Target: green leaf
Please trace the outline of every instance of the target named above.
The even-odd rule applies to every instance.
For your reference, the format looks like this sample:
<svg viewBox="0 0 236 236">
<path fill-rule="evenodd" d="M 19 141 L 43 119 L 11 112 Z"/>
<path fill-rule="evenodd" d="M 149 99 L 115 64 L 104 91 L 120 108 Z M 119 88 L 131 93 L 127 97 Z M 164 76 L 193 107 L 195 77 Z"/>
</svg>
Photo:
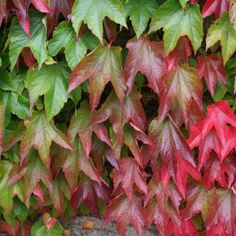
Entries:
<svg viewBox="0 0 236 236">
<path fill-rule="evenodd" d="M 190 0 L 179 0 L 179 2 L 183 8 L 186 7 L 186 3 Z"/>
<path fill-rule="evenodd" d="M 158 5 L 157 6 L 156 0 L 130 0 L 127 4 L 125 8 L 125 10 L 126 16 L 130 16 L 131 21 L 135 32 L 137 37 L 138 38 L 139 38 L 146 28 L 148 24 L 149 19 L 152 17 Z"/>
<path fill-rule="evenodd" d="M 32 69 L 28 71 L 27 76 L 26 82 L 26 86 L 29 91 L 31 111 L 39 96 L 44 95 L 44 102 L 46 111 L 47 119 L 50 120 L 56 115 L 60 112 L 67 100 L 67 81 L 69 77 L 70 73 L 69 68 L 62 63 L 55 64 L 43 66 L 40 70 L 34 70 Z"/>
<path fill-rule="evenodd" d="M 67 139 L 63 133 L 61 132 L 55 127 L 53 122 L 48 122 L 43 112 L 35 112 L 31 118 L 29 120 L 25 121 L 26 129 L 22 136 L 20 147 L 20 151 L 21 161 L 22 164 L 25 158 L 28 154 L 32 146 L 34 146 L 38 151 L 41 159 L 48 168 L 50 167 L 50 148 L 52 141 L 53 141 L 66 149 L 74 150 L 73 149 L 71 145 L 67 140 Z"/>
<path fill-rule="evenodd" d="M 16 64 L 17 59 L 24 48 L 29 47 L 31 50 L 34 56 L 37 60 L 39 64 L 39 68 L 47 58 L 46 43 L 46 35 L 47 37 L 46 27 L 44 23 L 44 15 L 31 11 L 30 14 L 30 19 L 31 25 L 30 27 L 31 35 L 29 39 L 26 35 L 26 34 L 19 24 L 17 18 L 14 18 L 10 27 L 9 38 L 10 43 L 9 50 L 9 54 L 11 66 L 11 70 L 14 70 L 13 69 Z"/>
<path fill-rule="evenodd" d="M 29 212 L 26 206 L 17 198 L 15 198 L 14 201 L 14 209 L 13 207 L 14 216 L 16 216 L 21 222 L 22 224 L 26 219 L 27 217 Z"/>
<path fill-rule="evenodd" d="M 32 226 L 31 231 L 31 236 L 43 236 L 41 235 L 48 236 L 62 236 L 63 234 L 63 229 L 61 225 L 57 222 L 55 226 L 52 229 L 48 230 L 41 219 L 38 221 Z"/>
<path fill-rule="evenodd" d="M 221 18 L 217 19 L 211 26 L 208 31 L 207 37 L 206 40 L 206 48 L 208 49 L 219 41 L 221 42 L 223 61 L 225 65 L 226 63 L 236 50 L 236 31 L 233 27 L 230 21 L 229 15 L 226 13 L 224 14 L 223 14 Z"/>
<path fill-rule="evenodd" d="M 150 32 L 156 31 L 162 28 L 164 29 L 164 46 L 166 54 L 169 54 L 176 46 L 178 41 L 181 36 L 188 36 L 192 43 L 195 53 L 201 45 L 202 40 L 203 36 L 203 22 L 200 10 L 198 5 L 191 5 L 183 9 L 180 4 L 178 0 L 168 0 L 162 5 L 158 8 L 151 22 L 150 27 Z"/>
<path fill-rule="evenodd" d="M 97 46 L 99 42 L 98 42 L 97 38 L 90 33 L 85 34 L 78 39 L 77 40 L 76 34 L 71 25 L 71 24 L 66 21 L 62 21 L 56 28 L 53 34 L 52 38 L 48 43 L 49 56 L 54 56 L 58 54 L 59 50 L 60 52 L 63 47 L 64 51 L 67 62 L 70 68 L 73 69 L 80 61 L 85 55 L 86 54 L 88 49 L 92 50 Z"/>
<path fill-rule="evenodd" d="M 77 35 L 83 22 L 88 25 L 88 27 L 92 32 L 94 34 L 99 38 L 100 42 L 103 42 L 103 21 L 106 16 L 116 23 L 126 27 L 125 17 L 123 7 L 120 1 L 121 0 L 76 0 L 73 6 L 72 11 L 72 16 L 71 20 L 72 20 L 73 27 Z"/>
</svg>

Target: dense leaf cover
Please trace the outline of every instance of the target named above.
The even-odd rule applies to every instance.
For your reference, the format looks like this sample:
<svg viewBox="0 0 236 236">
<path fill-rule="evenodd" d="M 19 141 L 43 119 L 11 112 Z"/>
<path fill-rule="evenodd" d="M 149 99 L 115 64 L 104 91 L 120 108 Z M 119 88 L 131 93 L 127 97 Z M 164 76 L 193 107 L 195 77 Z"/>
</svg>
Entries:
<svg viewBox="0 0 236 236">
<path fill-rule="evenodd" d="M 234 112 L 236 108 L 236 0 L 0 0 L 0 200 L 0 232 L 6 232 L 11 235 L 54 235 L 69 235 L 69 231 L 63 228 L 61 223 L 79 215 L 100 215 L 104 217 L 104 225 L 116 220 L 117 231 L 120 236 L 125 235 L 127 225 L 131 223 L 139 236 L 154 223 L 161 235 L 223 235 L 232 236 L 236 234 L 236 116 Z"/>
</svg>

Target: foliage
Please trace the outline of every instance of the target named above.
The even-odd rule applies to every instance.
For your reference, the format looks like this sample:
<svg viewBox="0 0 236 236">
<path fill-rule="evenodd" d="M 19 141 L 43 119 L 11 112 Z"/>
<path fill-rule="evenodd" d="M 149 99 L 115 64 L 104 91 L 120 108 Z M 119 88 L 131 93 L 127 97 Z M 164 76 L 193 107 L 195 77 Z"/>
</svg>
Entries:
<svg viewBox="0 0 236 236">
<path fill-rule="evenodd" d="M 127 225 L 131 223 L 139 236 L 154 223 L 161 235 L 236 235 L 236 135 L 235 95 L 236 89 L 236 0 L 230 0 L 7 0 L 0 0 L 0 194 L 0 232 L 6 232 L 11 235 L 68 235 L 68 231 L 60 224 L 78 215 L 91 214 L 104 216 L 104 225 L 116 220 L 118 235 L 125 235 Z"/>
</svg>

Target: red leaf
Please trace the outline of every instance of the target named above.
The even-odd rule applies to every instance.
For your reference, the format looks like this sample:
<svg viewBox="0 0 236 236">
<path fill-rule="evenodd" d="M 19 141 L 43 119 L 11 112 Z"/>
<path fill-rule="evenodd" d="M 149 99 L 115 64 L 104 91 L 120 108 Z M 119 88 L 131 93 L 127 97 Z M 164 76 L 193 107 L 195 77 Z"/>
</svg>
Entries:
<svg viewBox="0 0 236 236">
<path fill-rule="evenodd" d="M 116 191 L 120 183 L 121 183 L 124 190 L 130 201 L 133 201 L 134 195 L 134 184 L 138 187 L 140 191 L 146 194 L 147 194 L 147 187 L 146 182 L 143 176 L 145 176 L 145 172 L 140 169 L 138 164 L 137 163 L 134 159 L 129 157 L 126 157 L 118 161 L 119 166 L 119 170 L 113 169 L 112 174 L 112 178 L 114 182 L 114 192 Z"/>
<path fill-rule="evenodd" d="M 45 13 L 49 13 L 51 11 L 49 7 L 47 5 L 45 0 L 12 0 L 14 4 L 16 13 L 19 20 L 19 22 L 21 26 L 25 32 L 28 38 L 29 36 L 30 38 L 30 22 L 28 13 L 28 9 L 31 2 L 33 4 L 35 8 L 41 12 Z"/>
<path fill-rule="evenodd" d="M 145 151 L 146 155 L 148 155 L 151 161 L 151 165 L 154 171 L 156 168 L 156 161 L 160 153 L 160 155 L 163 161 L 162 168 L 162 174 L 161 178 L 165 186 L 169 181 L 169 177 L 173 177 L 172 178 L 178 189 L 181 192 L 182 196 L 185 196 L 186 188 L 186 182 L 189 173 L 194 179 L 200 180 L 200 175 L 197 171 L 195 162 L 191 150 L 187 144 L 183 136 L 178 128 L 169 116 L 166 119 L 162 121 L 155 119 L 150 123 L 149 130 L 149 136 L 153 139 L 156 144 L 157 148 L 147 148 Z"/>
<path fill-rule="evenodd" d="M 213 97 L 214 92 L 216 88 L 216 84 L 217 80 L 221 80 L 219 81 L 224 85 L 226 82 L 226 75 L 222 60 L 215 55 L 213 53 L 212 55 L 206 56 L 202 55 L 198 56 L 197 61 L 198 59 L 198 65 L 197 67 L 199 75 L 201 78 L 204 77 L 206 81 L 208 89 Z"/>
<path fill-rule="evenodd" d="M 160 101 L 159 112 L 160 119 L 164 119 L 170 110 L 174 113 L 178 113 L 182 117 L 180 125 L 184 121 L 187 126 L 190 120 L 190 110 L 192 106 L 192 101 L 194 101 L 199 107 L 201 110 L 202 102 L 202 83 L 199 77 L 196 69 L 185 64 L 175 68 L 166 78 L 167 88 L 163 94 Z"/>
<path fill-rule="evenodd" d="M 141 103 L 140 100 L 141 95 L 138 93 L 136 89 L 133 89 L 129 96 L 125 98 L 124 104 L 120 104 L 118 100 L 114 94 L 112 92 L 99 110 L 96 112 L 91 122 L 92 123 L 101 123 L 109 119 L 112 124 L 114 131 L 117 136 L 120 143 L 123 143 L 124 136 L 124 132 L 123 128 L 126 123 L 131 122 L 140 129 L 144 130 L 145 125 L 146 121 L 146 117 Z"/>
<path fill-rule="evenodd" d="M 36 62 L 35 58 L 33 54 L 29 48 L 24 48 L 22 52 L 23 59 L 25 63 L 29 68 L 33 67 L 33 66 Z"/>
<path fill-rule="evenodd" d="M 17 222 L 13 225 L 10 225 L 5 222 L 6 221 L 0 220 L 0 232 L 8 233 L 9 234 L 13 236 L 17 235 L 18 232 L 20 228 L 20 224 L 19 221 L 15 221 Z"/>
<path fill-rule="evenodd" d="M 51 35 L 57 23 L 58 18 L 61 12 L 65 19 L 68 19 L 70 14 L 71 8 L 73 4 L 73 0 L 50 0 L 50 9 L 53 9 L 47 15 L 47 31 L 48 35 Z"/>
<path fill-rule="evenodd" d="M 168 67 L 168 71 L 170 72 L 171 71 L 178 65 L 181 60 L 183 60 L 184 63 L 188 63 L 188 57 L 192 55 L 192 51 L 188 37 L 181 37 L 178 42 L 175 48 L 166 58 L 167 63 Z"/>
<path fill-rule="evenodd" d="M 101 95 L 104 89 L 106 84 L 110 81 L 112 84 L 118 97 L 120 102 L 123 103 L 126 88 L 123 70 L 121 62 L 121 47 L 105 46 L 100 46 L 83 58 L 73 71 L 70 77 L 68 91 L 70 92 L 85 81 L 89 79 L 90 89 L 90 103 L 92 111 L 96 108 L 99 103 Z"/>
<path fill-rule="evenodd" d="M 82 102 L 79 109 L 77 110 L 71 120 L 70 125 L 68 130 L 68 134 L 71 139 L 74 140 L 77 133 L 80 138 L 83 148 L 84 151 L 87 157 L 89 156 L 92 146 L 92 133 L 94 132 L 100 140 L 106 143 L 111 147 L 111 143 L 108 136 L 107 131 L 104 125 L 105 124 L 99 123 L 91 124 L 90 122 L 92 118 L 92 115 L 89 110 L 89 106 L 87 102 Z"/>
<path fill-rule="evenodd" d="M 217 19 L 218 18 L 225 12 L 227 12 L 229 11 L 229 7 L 230 1 L 228 0 L 207 0 L 204 5 L 202 11 L 202 16 L 205 17 L 206 17 L 214 13 Z"/>
<path fill-rule="evenodd" d="M 119 236 L 125 236 L 126 234 L 126 229 L 128 224 L 131 223 L 134 227 L 137 234 L 137 235 L 141 236 L 142 231 L 144 226 L 144 219 L 142 215 L 142 208 L 141 199 L 136 196 L 134 197 L 133 201 L 129 201 L 127 197 L 123 194 L 120 195 L 112 199 L 108 206 L 105 210 L 104 217 L 104 223 L 105 225 L 109 223 L 113 220 L 117 221 L 116 222 L 117 231 Z"/>
<path fill-rule="evenodd" d="M 49 230 L 50 231 L 53 227 L 54 229 L 55 224 L 57 223 L 57 219 L 53 217 L 51 217 L 49 213 L 44 213 L 42 217 L 44 223 L 48 231 Z"/>
<path fill-rule="evenodd" d="M 127 48 L 130 49 L 126 59 L 125 66 L 125 73 L 126 83 L 128 87 L 128 93 L 130 93 L 133 87 L 136 73 L 139 71 L 144 74 L 147 78 L 150 86 L 156 94 L 160 94 L 164 87 L 162 78 L 166 71 L 166 63 L 164 57 L 164 51 L 162 43 L 159 43 L 155 41 L 150 41 L 147 35 L 141 37 L 137 40 L 138 39 L 131 39 L 127 44 Z"/>
<path fill-rule="evenodd" d="M 199 146 L 199 169 L 201 169 L 205 164 L 210 155 L 211 151 L 215 151 L 221 161 L 224 159 L 235 146 L 235 139 L 234 137 L 235 133 L 236 121 L 236 117 L 231 109 L 229 105 L 226 101 L 221 101 L 207 107 L 207 115 L 205 119 L 198 123 L 193 126 L 191 130 L 191 134 L 188 140 L 188 143 L 192 149 L 193 148 Z"/>
<path fill-rule="evenodd" d="M 107 205 L 110 199 L 110 189 L 102 182 L 101 186 L 96 182 L 84 175 L 81 175 L 80 181 L 78 186 L 76 190 L 72 193 L 71 200 L 71 204 L 73 209 L 76 209 L 83 201 L 90 211 L 99 216 L 99 212 L 98 199 L 102 199 Z"/>
</svg>

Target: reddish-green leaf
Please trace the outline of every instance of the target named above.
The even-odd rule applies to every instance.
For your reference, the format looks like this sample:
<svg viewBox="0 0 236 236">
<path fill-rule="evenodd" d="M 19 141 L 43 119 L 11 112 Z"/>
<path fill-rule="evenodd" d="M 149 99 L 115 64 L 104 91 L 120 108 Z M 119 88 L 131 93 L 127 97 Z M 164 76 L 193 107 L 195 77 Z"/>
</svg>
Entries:
<svg viewBox="0 0 236 236">
<path fill-rule="evenodd" d="M 180 125 L 184 121 L 187 126 L 190 121 L 190 112 L 193 100 L 198 105 L 201 111 L 202 99 L 202 83 L 199 77 L 196 69 L 185 64 L 175 68 L 166 78 L 167 85 L 167 89 L 163 94 L 160 101 L 159 112 L 160 119 L 164 119 L 168 112 L 172 111 L 174 117 L 176 112 L 182 117 Z"/>
<path fill-rule="evenodd" d="M 120 103 L 114 94 L 114 93 L 110 94 L 110 95 L 99 110 L 95 113 L 91 123 L 101 123 L 109 119 L 112 124 L 114 131 L 117 136 L 120 143 L 123 143 L 124 136 L 124 132 L 123 128 L 125 124 L 129 122 L 133 124 L 137 127 L 142 130 L 144 130 L 145 125 L 146 121 L 146 117 L 140 100 L 141 96 L 137 91 L 136 89 L 133 89 L 131 94 L 125 98 L 124 104 L 120 104 Z"/>
<path fill-rule="evenodd" d="M 79 110 L 77 110 L 71 120 L 70 125 L 68 130 L 68 134 L 71 139 L 74 140 L 77 133 L 80 138 L 83 147 L 84 153 L 85 151 L 86 156 L 89 156 L 92 146 L 92 133 L 94 132 L 100 140 L 105 142 L 106 143 L 111 146 L 111 143 L 108 136 L 107 131 L 103 123 L 100 124 L 98 123 L 91 124 L 90 122 L 92 118 L 92 115 L 89 110 L 89 106 L 87 102 L 83 102 L 80 106 Z"/>
<path fill-rule="evenodd" d="M 216 83 L 218 79 L 223 85 L 226 83 L 226 75 L 222 60 L 215 55 L 213 54 L 208 56 L 202 55 L 201 55 L 197 58 L 198 62 L 198 66 L 197 67 L 199 75 L 201 78 L 204 77 L 206 81 L 208 89 L 213 97 L 216 87 Z"/>
<path fill-rule="evenodd" d="M 85 81 L 89 79 L 90 89 L 90 103 L 92 111 L 96 108 L 99 103 L 101 95 L 106 85 L 110 80 L 121 103 L 122 103 L 124 99 L 125 93 L 126 88 L 124 80 L 124 75 L 122 66 L 121 61 L 121 47 L 105 46 L 99 46 L 92 52 L 85 57 L 75 68 L 72 73 L 70 77 L 69 86 L 69 92 L 74 89 Z"/>
<path fill-rule="evenodd" d="M 147 194 L 147 187 L 145 179 L 145 172 L 142 171 L 139 167 L 139 166 L 135 160 L 135 159 L 128 157 L 126 157 L 118 161 L 118 169 L 119 170 L 113 169 L 112 176 L 114 183 L 114 191 L 116 191 L 120 183 L 121 183 L 125 193 L 128 197 L 130 201 L 133 201 L 134 197 L 134 183 L 138 188 L 139 190 L 145 194 Z"/>
<path fill-rule="evenodd" d="M 104 223 L 105 225 L 112 221 L 113 220 L 117 221 L 116 222 L 117 231 L 119 236 L 123 236 L 126 235 L 126 229 L 129 223 L 131 223 L 134 227 L 136 231 L 137 235 L 141 236 L 142 231 L 144 227 L 144 219 L 142 215 L 142 208 L 141 199 L 136 196 L 135 196 L 133 201 L 129 201 L 127 197 L 123 194 L 120 195 L 112 199 L 108 206 L 105 210 L 104 219 Z"/>
<path fill-rule="evenodd" d="M 150 148 L 146 150 L 145 154 L 148 155 L 152 163 L 153 170 L 155 170 L 157 163 L 158 156 L 160 155 L 163 161 L 162 167 L 161 179 L 165 186 L 168 184 L 170 178 L 172 178 L 178 189 L 183 196 L 185 196 L 186 190 L 186 186 L 188 175 L 190 175 L 196 179 L 200 181 L 200 175 L 197 171 L 195 162 L 191 150 L 187 144 L 183 136 L 180 131 L 170 117 L 167 117 L 165 120 L 161 121 L 155 118 L 151 123 L 149 127 L 149 136 L 153 139 L 157 146 L 156 148 Z"/>
<path fill-rule="evenodd" d="M 41 159 L 48 168 L 50 167 L 50 148 L 52 141 L 65 148 L 68 149 L 72 150 L 73 149 L 71 145 L 62 132 L 59 131 L 54 125 L 52 121 L 48 122 L 43 112 L 35 112 L 31 118 L 30 116 L 30 119 L 26 121 L 25 122 L 26 129 L 22 135 L 21 143 L 20 146 L 20 150 L 21 162 L 22 164 L 25 158 L 28 154 L 32 146 L 34 146 L 38 151 Z"/>
<path fill-rule="evenodd" d="M 126 46 L 129 50 L 129 52 L 125 64 L 125 73 L 126 83 L 128 87 L 128 93 L 130 93 L 133 87 L 135 77 L 138 71 L 142 73 L 148 78 L 149 86 L 158 94 L 162 93 L 163 87 L 163 82 L 162 78 L 166 71 L 166 65 L 164 57 L 163 47 L 162 43 L 159 43 L 154 41 L 150 41 L 147 35 L 141 37 L 137 40 L 138 39 L 132 39 L 128 42 Z"/>
</svg>

